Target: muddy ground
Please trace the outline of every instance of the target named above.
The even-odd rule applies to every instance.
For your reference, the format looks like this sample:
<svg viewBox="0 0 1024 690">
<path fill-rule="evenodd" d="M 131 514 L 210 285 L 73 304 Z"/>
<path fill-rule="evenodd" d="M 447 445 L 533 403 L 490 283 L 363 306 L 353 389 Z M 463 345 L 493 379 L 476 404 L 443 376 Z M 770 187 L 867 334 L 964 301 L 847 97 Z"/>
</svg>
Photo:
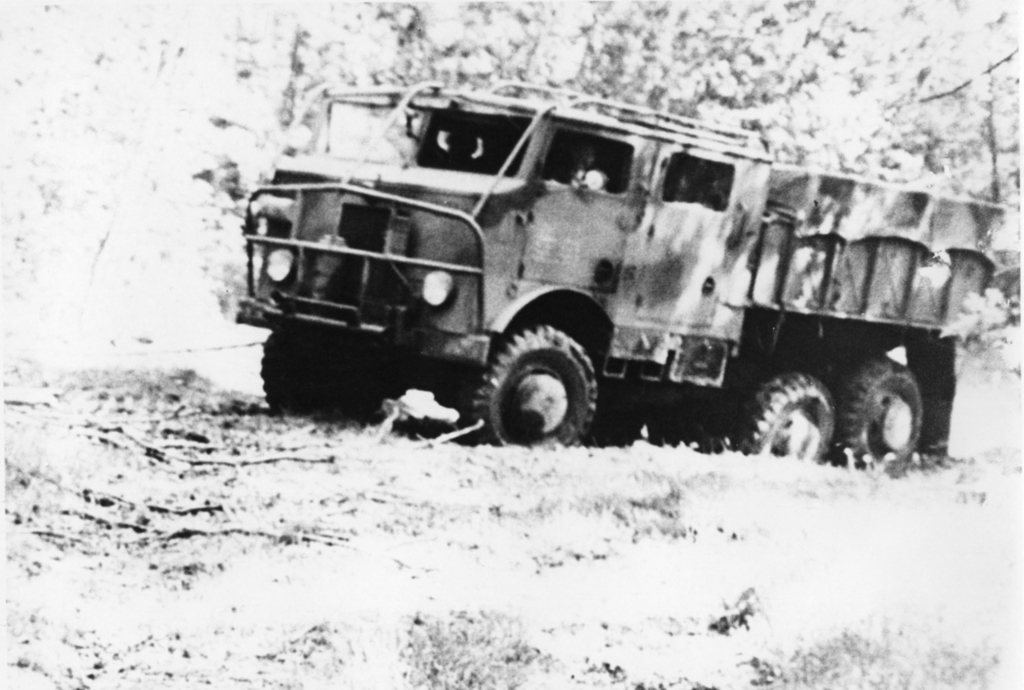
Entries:
<svg viewBox="0 0 1024 690">
<path fill-rule="evenodd" d="M 636 444 L 629 448 L 537 450 L 436 444 L 331 417 L 271 417 L 258 396 L 184 368 L 132 361 L 129 366 L 58 368 L 22 360 L 6 363 L 7 687 L 34 688 L 518 688 L 960 688 L 1019 687 L 1021 495 L 1019 380 L 983 376 L 957 403 L 961 456 L 927 462 L 898 479 L 885 474 Z"/>
</svg>

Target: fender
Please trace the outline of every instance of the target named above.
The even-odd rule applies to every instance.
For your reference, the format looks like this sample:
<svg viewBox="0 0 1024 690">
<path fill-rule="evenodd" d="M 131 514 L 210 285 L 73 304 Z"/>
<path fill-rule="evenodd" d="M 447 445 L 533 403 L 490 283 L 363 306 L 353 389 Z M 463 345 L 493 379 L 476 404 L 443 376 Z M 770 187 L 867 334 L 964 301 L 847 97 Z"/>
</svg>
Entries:
<svg viewBox="0 0 1024 690">
<path fill-rule="evenodd" d="M 534 289 L 518 297 L 501 312 L 487 327 L 490 332 L 498 334 L 505 332 L 517 316 L 525 310 L 540 301 L 550 297 L 561 297 L 591 308 L 601 314 L 609 327 L 613 324 L 604 307 L 589 293 L 583 290 L 566 286 L 546 285 Z"/>
</svg>

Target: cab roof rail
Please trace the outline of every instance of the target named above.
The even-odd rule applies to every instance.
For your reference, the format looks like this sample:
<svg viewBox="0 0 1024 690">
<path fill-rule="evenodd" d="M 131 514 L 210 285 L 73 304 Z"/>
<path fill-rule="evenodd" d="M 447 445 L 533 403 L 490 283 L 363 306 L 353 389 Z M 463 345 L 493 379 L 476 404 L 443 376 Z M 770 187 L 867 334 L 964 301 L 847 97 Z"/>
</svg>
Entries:
<svg viewBox="0 0 1024 690">
<path fill-rule="evenodd" d="M 597 97 L 589 97 L 566 104 L 569 109 L 579 109 L 587 107 L 601 108 L 639 116 L 643 118 L 651 118 L 654 122 L 639 122 L 648 126 L 684 133 L 714 135 L 720 139 L 751 144 L 759 142 L 758 133 L 738 127 L 712 123 L 638 106 L 631 105 Z"/>
</svg>

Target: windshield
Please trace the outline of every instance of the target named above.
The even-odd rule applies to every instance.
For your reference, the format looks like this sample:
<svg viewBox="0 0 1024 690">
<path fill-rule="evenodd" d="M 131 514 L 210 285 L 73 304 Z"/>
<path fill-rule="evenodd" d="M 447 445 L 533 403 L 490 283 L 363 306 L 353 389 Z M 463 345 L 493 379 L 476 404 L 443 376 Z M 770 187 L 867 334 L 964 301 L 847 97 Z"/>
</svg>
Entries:
<svg viewBox="0 0 1024 690">
<path fill-rule="evenodd" d="M 327 153 L 338 158 L 360 160 L 375 163 L 402 165 L 410 163 L 415 157 L 416 145 L 415 135 L 419 125 L 419 114 L 410 114 L 410 119 L 402 118 L 381 136 L 393 108 L 385 105 L 345 102 L 332 102 L 329 107 L 328 118 Z"/>
<path fill-rule="evenodd" d="M 531 122 L 528 118 L 502 115 L 487 115 L 439 110 L 432 113 L 418 158 L 418 164 L 423 167 L 436 168 L 493 175 L 497 174 Z M 509 177 L 517 172 L 525 150 L 525 145 L 519 152 L 506 173 Z"/>
</svg>

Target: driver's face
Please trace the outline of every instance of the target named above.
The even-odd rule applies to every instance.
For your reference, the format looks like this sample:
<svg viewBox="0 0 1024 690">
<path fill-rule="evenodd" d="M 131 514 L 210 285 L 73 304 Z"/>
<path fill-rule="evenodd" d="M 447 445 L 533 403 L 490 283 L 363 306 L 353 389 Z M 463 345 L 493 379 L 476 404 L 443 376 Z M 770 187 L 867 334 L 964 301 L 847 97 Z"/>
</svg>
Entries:
<svg viewBox="0 0 1024 690">
<path fill-rule="evenodd" d="M 588 146 L 585 146 L 577 151 L 577 170 L 587 170 L 594 166 L 596 159 L 596 153 L 592 147 Z"/>
</svg>

